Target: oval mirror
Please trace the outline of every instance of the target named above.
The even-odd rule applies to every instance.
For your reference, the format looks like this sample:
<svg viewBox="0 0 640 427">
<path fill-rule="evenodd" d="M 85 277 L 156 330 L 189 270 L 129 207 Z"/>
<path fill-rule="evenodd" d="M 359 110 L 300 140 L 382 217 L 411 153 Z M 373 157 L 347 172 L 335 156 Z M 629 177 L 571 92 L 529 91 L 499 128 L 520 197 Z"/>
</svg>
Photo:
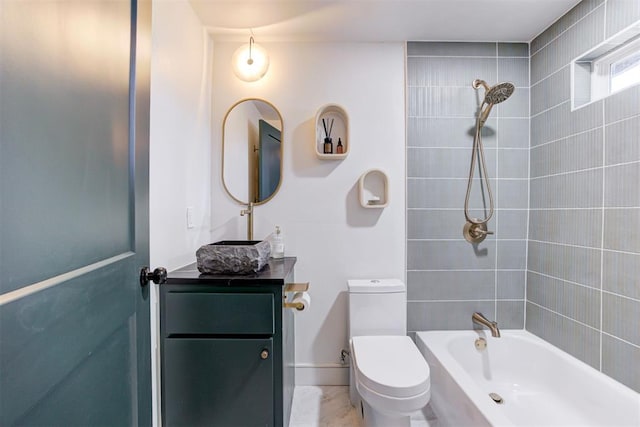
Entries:
<svg viewBox="0 0 640 427">
<path fill-rule="evenodd" d="M 280 186 L 282 178 L 282 148 L 281 137 L 283 125 L 280 113 L 272 104 L 264 100 L 251 98 L 239 101 L 228 110 L 223 123 L 222 156 L 222 178 L 225 189 L 232 198 L 243 205 L 252 202 L 257 205 L 265 203 L 276 194 Z"/>
</svg>

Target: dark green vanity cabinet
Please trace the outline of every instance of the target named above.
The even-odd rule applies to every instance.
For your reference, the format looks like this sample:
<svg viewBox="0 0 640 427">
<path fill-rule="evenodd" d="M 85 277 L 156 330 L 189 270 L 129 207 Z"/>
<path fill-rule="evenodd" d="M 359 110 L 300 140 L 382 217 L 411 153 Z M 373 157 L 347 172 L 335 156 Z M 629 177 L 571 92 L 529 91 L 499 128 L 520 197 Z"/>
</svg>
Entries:
<svg viewBox="0 0 640 427">
<path fill-rule="evenodd" d="M 166 282 L 160 288 L 161 376 L 162 388 L 162 418 L 164 426 L 218 426 L 223 427 L 288 426 L 295 380 L 294 369 L 294 310 L 283 307 L 284 285 L 293 282 L 294 257 L 281 260 L 273 260 L 258 274 L 245 276 L 200 275 L 194 264 L 170 273 Z"/>
</svg>

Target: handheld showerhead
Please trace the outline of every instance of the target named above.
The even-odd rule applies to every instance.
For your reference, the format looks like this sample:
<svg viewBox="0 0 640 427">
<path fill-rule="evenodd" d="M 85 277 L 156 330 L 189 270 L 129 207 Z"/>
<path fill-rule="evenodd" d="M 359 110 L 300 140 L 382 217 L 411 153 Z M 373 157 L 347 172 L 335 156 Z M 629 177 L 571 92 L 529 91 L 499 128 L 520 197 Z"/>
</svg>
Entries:
<svg viewBox="0 0 640 427">
<path fill-rule="evenodd" d="M 492 216 L 494 211 L 493 195 L 492 194 L 484 157 L 484 152 L 481 139 L 481 131 L 490 113 L 493 106 L 506 100 L 513 94 L 515 87 L 512 83 L 504 82 L 491 87 L 483 80 L 477 79 L 472 82 L 472 87 L 477 90 L 482 86 L 485 90 L 485 96 L 479 108 L 476 124 L 472 155 L 464 207 L 464 212 L 467 223 L 464 228 L 463 233 L 468 242 L 477 243 L 483 241 L 487 234 L 493 234 L 486 230 L 486 224 Z M 489 199 L 489 214 L 483 219 L 472 218 L 469 213 L 469 203 L 476 159 L 476 155 L 479 159 L 479 168 L 481 171 L 481 179 L 484 179 Z"/>
<path fill-rule="evenodd" d="M 502 102 L 509 98 L 513 93 L 515 89 L 514 84 L 507 82 L 503 82 L 505 83 L 500 83 L 492 87 L 486 92 L 485 97 L 485 103 L 492 104 L 497 104 Z"/>
<path fill-rule="evenodd" d="M 491 87 L 483 80 L 477 79 L 473 81 L 472 86 L 474 89 L 478 89 L 482 86 L 485 90 L 485 97 L 482 104 L 487 104 L 486 108 L 479 113 L 479 120 L 480 126 L 483 126 L 486 121 L 493 106 L 506 100 L 513 94 L 515 87 L 512 83 L 508 82 L 499 83 Z"/>
<path fill-rule="evenodd" d="M 475 89 L 479 89 L 481 85 L 485 90 L 485 97 L 483 103 L 495 105 L 504 101 L 512 95 L 516 87 L 511 82 L 505 82 L 497 84 L 492 87 L 488 86 L 488 84 L 483 80 L 477 79 L 473 81 L 472 86 Z"/>
</svg>

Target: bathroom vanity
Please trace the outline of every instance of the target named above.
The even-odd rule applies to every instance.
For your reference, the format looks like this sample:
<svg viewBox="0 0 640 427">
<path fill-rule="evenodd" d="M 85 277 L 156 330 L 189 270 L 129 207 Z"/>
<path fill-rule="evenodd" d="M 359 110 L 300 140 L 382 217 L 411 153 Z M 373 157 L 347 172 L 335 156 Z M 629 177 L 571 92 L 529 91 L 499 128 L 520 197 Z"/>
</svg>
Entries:
<svg viewBox="0 0 640 427">
<path fill-rule="evenodd" d="M 196 426 L 288 426 L 295 382 L 294 365 L 294 309 L 284 307 L 286 292 L 285 285 L 293 283 L 296 258 L 289 257 L 279 260 L 272 259 L 259 273 L 248 275 L 201 275 L 194 264 L 170 273 L 165 284 L 160 285 L 160 310 L 162 405 L 162 421 L 165 426 L 185 425 Z"/>
</svg>

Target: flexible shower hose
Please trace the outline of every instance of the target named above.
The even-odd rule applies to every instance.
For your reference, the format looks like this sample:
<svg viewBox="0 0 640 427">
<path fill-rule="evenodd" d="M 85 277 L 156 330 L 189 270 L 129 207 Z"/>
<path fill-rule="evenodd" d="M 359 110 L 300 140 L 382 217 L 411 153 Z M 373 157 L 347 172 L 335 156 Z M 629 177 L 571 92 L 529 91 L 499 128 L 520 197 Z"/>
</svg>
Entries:
<svg viewBox="0 0 640 427">
<path fill-rule="evenodd" d="M 492 217 L 494 210 L 494 202 L 486 167 L 483 147 L 481 135 L 481 131 L 484 123 L 481 122 L 482 108 L 486 103 L 483 101 L 477 117 L 476 129 L 474 138 L 468 182 L 464 206 L 464 212 L 466 220 L 475 225 L 486 224 Z M 488 196 L 489 196 L 490 208 L 488 216 L 482 220 L 476 218 L 472 218 L 469 213 L 469 199 L 470 197 L 477 154 L 479 154 L 480 159 L 479 166 L 480 173 L 486 184 Z"/>
</svg>

